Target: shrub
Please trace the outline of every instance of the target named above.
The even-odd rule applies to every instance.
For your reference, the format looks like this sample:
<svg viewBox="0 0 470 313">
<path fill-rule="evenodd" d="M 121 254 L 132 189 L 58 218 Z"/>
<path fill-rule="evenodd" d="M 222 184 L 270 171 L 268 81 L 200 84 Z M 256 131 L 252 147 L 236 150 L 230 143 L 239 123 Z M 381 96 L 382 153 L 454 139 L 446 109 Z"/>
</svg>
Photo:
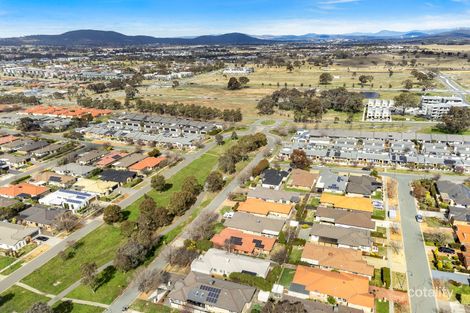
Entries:
<svg viewBox="0 0 470 313">
<path fill-rule="evenodd" d="M 381 278 L 387 289 L 390 287 L 391 283 L 391 273 L 390 268 L 386 267 L 382 267 L 381 270 Z"/>
</svg>

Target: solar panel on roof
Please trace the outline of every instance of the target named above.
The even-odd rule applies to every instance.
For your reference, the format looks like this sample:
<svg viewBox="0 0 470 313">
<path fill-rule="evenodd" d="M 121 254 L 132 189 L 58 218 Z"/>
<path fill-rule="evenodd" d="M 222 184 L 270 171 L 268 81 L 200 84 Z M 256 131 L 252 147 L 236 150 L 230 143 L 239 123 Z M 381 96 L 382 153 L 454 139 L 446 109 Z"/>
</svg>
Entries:
<svg viewBox="0 0 470 313">
<path fill-rule="evenodd" d="M 233 236 L 230 239 L 230 243 L 236 245 L 242 245 L 242 238 Z"/>
<path fill-rule="evenodd" d="M 221 290 L 221 289 L 209 286 L 204 285 L 200 285 L 200 290 L 207 291 L 208 293 L 206 299 L 206 301 L 212 303 L 216 303 L 218 300 Z"/>
</svg>

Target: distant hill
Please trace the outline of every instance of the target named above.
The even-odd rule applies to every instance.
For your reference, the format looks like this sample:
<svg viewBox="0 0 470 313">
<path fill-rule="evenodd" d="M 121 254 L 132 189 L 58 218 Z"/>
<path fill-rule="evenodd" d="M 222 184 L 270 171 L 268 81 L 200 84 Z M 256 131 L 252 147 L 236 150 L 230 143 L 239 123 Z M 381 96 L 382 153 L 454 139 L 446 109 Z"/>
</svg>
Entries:
<svg viewBox="0 0 470 313">
<path fill-rule="evenodd" d="M 129 36 L 113 31 L 87 30 L 76 30 L 57 35 L 34 35 L 21 37 L 7 38 L 0 39 L 0 45 L 31 45 L 54 46 L 120 46 L 170 44 L 193 45 L 240 45 L 267 44 L 272 41 L 257 38 L 241 33 L 231 33 L 219 35 L 201 36 L 193 38 L 158 38 L 150 36 Z"/>
<path fill-rule="evenodd" d="M 76 30 L 57 35 L 35 35 L 0 39 L 0 45 L 10 45 L 14 46 L 27 45 L 50 46 L 64 46 L 115 47 L 145 45 L 260 45 L 281 42 L 320 42 L 336 40 L 362 43 L 360 42 L 415 43 L 470 43 L 470 28 L 450 30 L 446 29 L 402 32 L 384 30 L 374 33 L 325 34 L 310 33 L 303 35 L 282 35 L 276 36 L 272 35 L 252 36 L 241 33 L 230 33 L 218 35 L 208 35 L 193 37 L 160 38 L 149 36 L 130 36 L 112 31 L 90 30 Z"/>
</svg>

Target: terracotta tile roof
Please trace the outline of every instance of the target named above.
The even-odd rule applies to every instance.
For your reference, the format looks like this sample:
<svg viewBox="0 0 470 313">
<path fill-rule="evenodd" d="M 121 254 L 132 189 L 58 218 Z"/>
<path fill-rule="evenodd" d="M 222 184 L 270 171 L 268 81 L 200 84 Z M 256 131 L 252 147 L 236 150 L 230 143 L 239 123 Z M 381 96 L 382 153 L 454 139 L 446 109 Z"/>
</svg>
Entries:
<svg viewBox="0 0 470 313">
<path fill-rule="evenodd" d="M 262 250 L 266 252 L 270 252 L 275 244 L 276 240 L 275 238 L 270 238 L 262 236 L 247 234 L 237 230 L 229 228 L 225 228 L 218 234 L 214 235 L 211 240 L 215 246 L 219 248 L 223 247 L 226 241 L 230 240 L 233 248 L 238 251 L 251 254 L 255 252 L 256 248 Z"/>
<path fill-rule="evenodd" d="M 461 244 L 470 244 L 470 225 L 457 225 L 456 234 Z"/>
<path fill-rule="evenodd" d="M 33 197 L 38 196 L 50 190 L 49 189 L 49 188 L 41 186 L 37 186 L 32 184 L 26 183 L 20 183 L 20 184 L 8 186 L 9 187 L 0 187 L 0 195 L 3 195 L 9 197 L 16 197 L 22 194 L 26 194 Z"/>
<path fill-rule="evenodd" d="M 2 145 L 8 143 L 9 143 L 18 139 L 17 137 L 11 135 L 7 135 L 7 136 L 0 137 L 0 145 Z"/>
<path fill-rule="evenodd" d="M 369 198 L 355 197 L 348 197 L 339 195 L 335 195 L 327 193 L 323 193 L 320 198 L 320 202 L 326 204 L 330 204 L 337 208 L 351 210 L 364 211 L 369 212 L 373 212 L 373 207 L 372 202 Z"/>
<path fill-rule="evenodd" d="M 318 174 L 314 174 L 304 170 L 298 169 L 294 169 L 291 174 L 291 184 L 294 186 L 298 186 L 308 188 L 312 188 L 318 177 Z"/>
<path fill-rule="evenodd" d="M 148 157 L 136 163 L 129 167 L 129 170 L 134 171 L 139 171 L 147 169 L 152 169 L 159 165 L 162 161 L 166 159 L 165 157 Z"/>
<path fill-rule="evenodd" d="M 111 164 L 124 157 L 128 155 L 128 153 L 122 152 L 112 151 L 114 152 L 111 152 L 102 157 L 96 164 L 97 166 L 104 167 Z"/>
<path fill-rule="evenodd" d="M 374 296 L 369 293 L 369 282 L 368 278 L 362 276 L 346 273 L 341 273 L 303 266 L 298 266 L 292 283 L 300 285 L 310 292 L 314 292 L 344 299 L 349 303 L 369 308 L 374 308 Z"/>
<path fill-rule="evenodd" d="M 302 259 L 307 259 L 318 262 L 318 265 L 345 271 L 369 276 L 373 276 L 374 271 L 374 267 L 368 264 L 362 257 L 362 252 L 358 250 L 329 246 L 317 245 L 311 243 L 307 243 L 304 248 L 302 255 Z"/>
<path fill-rule="evenodd" d="M 257 214 L 262 215 L 267 215 L 270 213 L 276 213 L 288 215 L 292 209 L 292 205 L 268 202 L 258 199 L 252 198 L 248 198 L 245 202 L 241 202 L 237 210 L 241 212 L 245 212 Z"/>
<path fill-rule="evenodd" d="M 34 106 L 23 111 L 28 114 L 43 115 L 50 115 L 66 117 L 79 117 L 90 113 L 93 117 L 97 117 L 103 115 L 107 115 L 113 112 L 111 110 L 101 109 L 88 108 L 76 107 L 66 107 L 44 106 Z"/>
</svg>

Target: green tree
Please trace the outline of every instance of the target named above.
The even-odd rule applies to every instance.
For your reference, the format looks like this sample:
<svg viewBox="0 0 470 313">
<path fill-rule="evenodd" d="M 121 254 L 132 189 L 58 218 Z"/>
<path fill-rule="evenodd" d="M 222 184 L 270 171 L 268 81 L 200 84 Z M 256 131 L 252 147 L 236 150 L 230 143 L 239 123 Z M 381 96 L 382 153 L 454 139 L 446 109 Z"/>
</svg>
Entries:
<svg viewBox="0 0 470 313">
<path fill-rule="evenodd" d="M 151 157 L 157 157 L 161 155 L 161 153 L 159 149 L 158 148 L 154 148 L 154 149 L 148 152 L 148 156 Z"/>
<path fill-rule="evenodd" d="M 164 191 L 166 187 L 166 181 L 164 176 L 162 175 L 155 175 L 157 176 L 153 176 L 151 180 L 151 187 L 157 191 Z"/>
<path fill-rule="evenodd" d="M 402 108 L 402 114 L 404 115 L 407 108 L 417 107 L 419 103 L 419 97 L 416 95 L 412 93 L 408 92 L 403 92 L 394 98 L 395 101 L 395 105 Z"/>
<path fill-rule="evenodd" d="M 319 78 L 319 83 L 324 85 L 328 84 L 332 82 L 333 78 L 332 74 L 328 73 L 322 73 Z"/>
<path fill-rule="evenodd" d="M 81 270 L 81 280 L 83 284 L 89 286 L 92 290 L 94 293 L 96 289 L 97 279 L 97 266 L 95 262 L 90 262 L 92 263 L 83 263 L 80 268 Z"/>
<path fill-rule="evenodd" d="M 218 171 L 212 171 L 208 176 L 206 180 L 207 189 L 211 192 L 215 192 L 220 190 L 223 188 L 224 184 L 224 180 L 222 174 Z"/>
<path fill-rule="evenodd" d="M 466 130 L 470 127 L 470 109 L 466 107 L 451 107 L 448 113 L 442 117 L 442 123 L 438 124 L 438 128 L 446 132 L 451 133 L 460 133 Z"/>
<path fill-rule="evenodd" d="M 123 216 L 122 217 L 121 207 L 117 205 L 111 204 L 113 205 L 109 205 L 104 209 L 103 216 L 103 220 L 108 224 L 113 224 L 121 221 Z"/>
<path fill-rule="evenodd" d="M 236 77 L 231 77 L 228 82 L 227 87 L 228 90 L 237 90 L 241 88 L 241 84 Z"/>
<path fill-rule="evenodd" d="M 248 84 L 250 80 L 248 80 L 250 79 L 244 76 L 240 77 L 239 80 L 240 84 L 244 85 Z"/>
</svg>

